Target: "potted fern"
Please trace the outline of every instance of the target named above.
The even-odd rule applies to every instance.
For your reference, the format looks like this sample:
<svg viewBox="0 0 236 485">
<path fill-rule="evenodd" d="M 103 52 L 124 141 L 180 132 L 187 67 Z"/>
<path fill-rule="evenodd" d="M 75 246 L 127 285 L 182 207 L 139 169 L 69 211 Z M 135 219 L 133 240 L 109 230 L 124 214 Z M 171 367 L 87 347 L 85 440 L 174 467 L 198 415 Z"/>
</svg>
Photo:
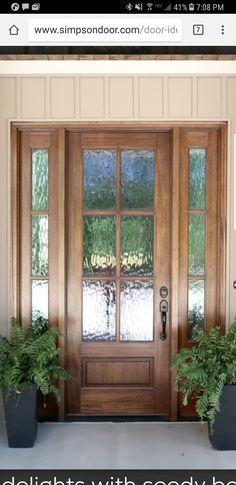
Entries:
<svg viewBox="0 0 236 485">
<path fill-rule="evenodd" d="M 35 325 L 28 328 L 23 328 L 13 319 L 9 338 L 0 335 L 0 387 L 2 388 L 8 438 L 9 447 L 32 447 L 36 438 L 37 432 L 37 391 L 40 390 L 44 396 L 51 391 L 59 402 L 60 398 L 60 392 L 55 382 L 59 379 L 67 379 L 71 376 L 64 368 L 60 366 L 58 360 L 61 350 L 57 345 L 56 340 L 60 333 L 56 328 L 47 328 L 42 331 Z"/>
<path fill-rule="evenodd" d="M 172 357 L 172 368 L 176 368 L 176 386 L 181 395 L 184 405 L 187 405 L 191 399 L 195 398 L 196 406 L 196 414 L 202 420 L 208 420 L 209 438 L 214 448 L 221 450 L 229 450 L 236 449 L 236 321 L 223 336 L 219 327 L 206 331 L 196 331 L 193 337 L 196 345 L 190 348 L 184 348 L 176 355 Z"/>
</svg>

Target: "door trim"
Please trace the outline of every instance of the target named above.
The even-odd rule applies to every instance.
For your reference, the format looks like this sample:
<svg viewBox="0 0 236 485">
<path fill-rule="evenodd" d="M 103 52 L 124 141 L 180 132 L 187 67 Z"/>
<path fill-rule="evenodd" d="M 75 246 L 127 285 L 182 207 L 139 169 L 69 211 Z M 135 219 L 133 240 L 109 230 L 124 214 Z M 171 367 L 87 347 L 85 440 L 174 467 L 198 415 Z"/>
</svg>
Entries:
<svg viewBox="0 0 236 485">
<path fill-rule="evenodd" d="M 171 236 L 171 256 L 172 260 L 171 271 L 171 303 L 170 307 L 171 311 L 170 315 L 171 323 L 171 347 L 170 351 L 171 355 L 178 352 L 178 329 L 179 321 L 178 317 L 179 311 L 179 237 L 175 238 L 172 236 L 175 234 L 179 234 L 179 162 L 180 155 L 179 150 L 179 130 L 178 126 L 173 128 L 172 158 L 173 162 L 172 175 L 172 195 L 171 226 L 172 233 Z M 178 400 L 177 393 L 175 389 L 175 380 L 176 374 L 175 370 L 171 370 L 171 420 L 176 422 L 178 413 Z"/>
<path fill-rule="evenodd" d="M 137 122 L 133 123 L 121 122 L 112 123 L 90 122 L 57 123 L 11 122 L 11 129 L 11 254 L 12 258 L 11 273 L 11 314 L 19 318 L 20 312 L 20 293 L 19 289 L 20 269 L 20 203 L 19 157 L 20 145 L 20 136 L 22 132 L 33 131 L 53 131 L 58 133 L 59 143 L 59 198 L 58 203 L 59 209 L 58 226 L 59 239 L 58 264 L 59 276 L 58 307 L 59 314 L 58 325 L 61 331 L 65 335 L 66 327 L 65 274 L 66 270 L 65 237 L 65 149 L 66 131 L 127 131 L 172 132 L 172 157 L 173 161 L 172 184 L 172 208 L 171 213 L 172 225 L 171 248 L 172 267 L 171 278 L 171 295 L 170 316 L 172 324 L 170 350 L 172 354 L 178 351 L 178 319 L 179 301 L 178 274 L 179 238 L 174 238 L 174 233 L 179 235 L 179 133 L 180 129 L 192 127 L 196 130 L 209 129 L 218 129 L 220 133 L 220 143 L 219 150 L 220 156 L 218 186 L 219 197 L 218 214 L 218 240 L 221 247 L 218 280 L 218 315 L 223 331 L 225 330 L 226 308 L 226 264 L 227 210 L 227 164 L 227 122 L 191 122 Z M 175 374 L 172 370 L 171 383 L 171 421 L 177 421 L 177 394 L 175 388 Z M 62 394 L 62 400 L 59 405 L 59 418 L 61 422 L 65 419 L 65 395 L 64 382 L 60 386 Z M 65 348 L 65 337 L 60 337 L 60 345 Z M 61 363 L 64 364 L 65 357 L 61 357 Z"/>
</svg>

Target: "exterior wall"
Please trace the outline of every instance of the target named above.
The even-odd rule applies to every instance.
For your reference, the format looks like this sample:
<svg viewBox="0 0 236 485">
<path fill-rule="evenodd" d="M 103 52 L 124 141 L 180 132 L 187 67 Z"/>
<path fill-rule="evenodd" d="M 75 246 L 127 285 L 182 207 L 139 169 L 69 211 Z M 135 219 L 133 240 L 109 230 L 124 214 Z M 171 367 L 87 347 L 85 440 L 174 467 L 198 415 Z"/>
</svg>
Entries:
<svg viewBox="0 0 236 485">
<path fill-rule="evenodd" d="M 34 75 L 0 74 L 0 190 L 0 328 L 0 333 L 6 334 L 8 330 L 10 314 L 10 181 L 10 137 L 9 133 L 10 121 L 55 121 L 59 120 L 70 121 L 151 121 L 196 120 L 200 121 L 223 120 L 230 120 L 229 149 L 229 190 L 228 219 L 228 268 L 227 279 L 228 323 L 231 323 L 236 315 L 236 293 L 232 284 L 236 276 L 236 232 L 233 227 L 233 167 L 232 136 L 236 129 L 236 74 L 202 74 L 198 75 L 184 74 L 122 74 L 104 75 L 99 73 L 76 75 L 68 74 Z"/>
</svg>

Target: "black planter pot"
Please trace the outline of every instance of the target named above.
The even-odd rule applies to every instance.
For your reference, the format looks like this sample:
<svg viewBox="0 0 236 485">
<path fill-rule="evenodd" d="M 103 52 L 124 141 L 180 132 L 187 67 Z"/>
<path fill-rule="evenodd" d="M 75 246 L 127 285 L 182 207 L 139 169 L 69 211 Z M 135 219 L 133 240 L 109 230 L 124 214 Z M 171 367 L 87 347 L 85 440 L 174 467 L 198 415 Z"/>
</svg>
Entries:
<svg viewBox="0 0 236 485">
<path fill-rule="evenodd" d="M 10 393 L 9 395 L 4 388 L 3 391 L 3 397 L 6 423 L 9 447 L 16 448 L 24 448 L 33 447 L 37 433 L 37 390 L 36 386 L 32 386 L 32 388 L 23 390 L 20 394 Z"/>
<path fill-rule="evenodd" d="M 220 411 L 216 415 L 214 426 L 214 431 L 212 436 L 209 431 L 209 437 L 210 441 L 215 449 L 222 450 L 236 450 L 236 385 L 225 385 L 222 394 L 220 398 Z"/>
</svg>

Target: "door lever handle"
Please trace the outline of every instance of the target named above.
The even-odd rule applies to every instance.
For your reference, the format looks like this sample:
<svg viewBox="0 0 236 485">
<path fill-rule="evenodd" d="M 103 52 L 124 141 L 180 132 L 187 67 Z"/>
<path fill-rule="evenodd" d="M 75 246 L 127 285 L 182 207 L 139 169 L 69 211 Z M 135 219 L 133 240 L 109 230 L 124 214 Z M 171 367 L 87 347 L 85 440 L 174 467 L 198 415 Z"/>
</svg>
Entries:
<svg viewBox="0 0 236 485">
<path fill-rule="evenodd" d="M 166 340 L 167 336 L 166 327 L 167 322 L 167 318 L 168 304 L 166 300 L 162 300 L 160 303 L 161 320 L 162 324 L 162 330 L 160 334 L 160 339 L 162 340 Z"/>
<path fill-rule="evenodd" d="M 162 326 L 162 332 L 160 334 L 160 338 L 161 340 L 165 340 L 167 338 L 166 327 L 166 312 L 162 312 L 161 314 Z"/>
</svg>

